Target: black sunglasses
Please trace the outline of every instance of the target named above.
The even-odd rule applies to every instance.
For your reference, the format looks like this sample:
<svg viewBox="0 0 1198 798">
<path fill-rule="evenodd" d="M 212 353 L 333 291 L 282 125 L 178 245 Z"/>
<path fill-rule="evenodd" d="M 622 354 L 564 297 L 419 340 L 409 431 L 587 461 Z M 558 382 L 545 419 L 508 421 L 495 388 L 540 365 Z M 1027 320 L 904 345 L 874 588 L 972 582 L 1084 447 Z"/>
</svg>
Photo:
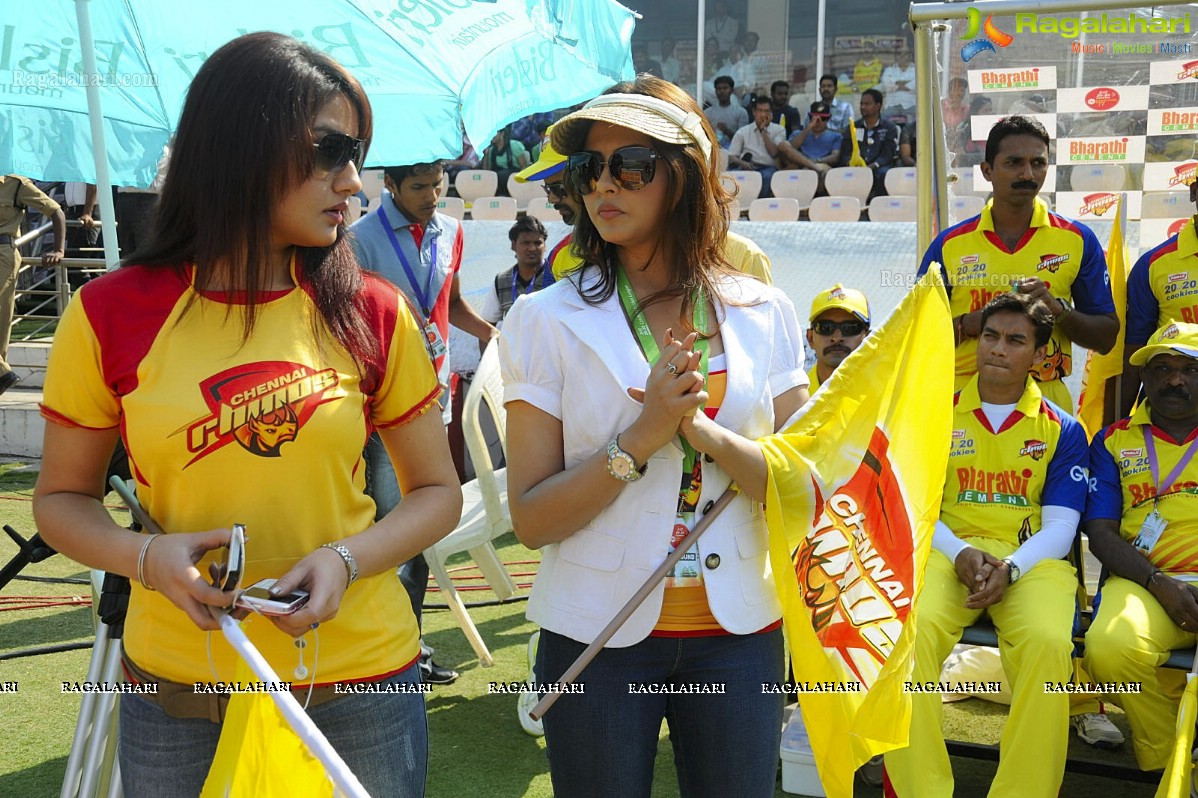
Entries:
<svg viewBox="0 0 1198 798">
<path fill-rule="evenodd" d="M 838 322 L 829 320 L 820 320 L 812 323 L 812 329 L 819 335 L 827 337 L 832 335 L 835 331 L 839 330 L 842 335 L 846 337 L 851 337 L 859 335 L 866 331 L 869 327 L 864 323 L 857 320 L 847 320 Z"/>
<path fill-rule="evenodd" d="M 562 181 L 551 183 L 543 183 L 542 187 L 547 197 L 551 201 L 561 201 L 565 200 L 567 193 L 566 184 Z"/>
<path fill-rule="evenodd" d="M 632 191 L 642 190 L 653 180 L 658 155 L 652 148 L 641 146 L 629 146 L 616 149 L 605 162 L 599 153 L 584 151 L 570 155 L 567 161 L 566 180 L 571 190 L 583 197 L 593 192 L 605 166 L 609 169 L 612 180 L 622 189 Z"/>
<path fill-rule="evenodd" d="M 315 168 L 317 172 L 328 174 L 338 172 L 344 168 L 349 162 L 353 161 L 357 170 L 361 171 L 365 145 L 365 141 L 342 133 L 331 133 L 326 135 L 314 144 L 315 152 Z"/>
</svg>

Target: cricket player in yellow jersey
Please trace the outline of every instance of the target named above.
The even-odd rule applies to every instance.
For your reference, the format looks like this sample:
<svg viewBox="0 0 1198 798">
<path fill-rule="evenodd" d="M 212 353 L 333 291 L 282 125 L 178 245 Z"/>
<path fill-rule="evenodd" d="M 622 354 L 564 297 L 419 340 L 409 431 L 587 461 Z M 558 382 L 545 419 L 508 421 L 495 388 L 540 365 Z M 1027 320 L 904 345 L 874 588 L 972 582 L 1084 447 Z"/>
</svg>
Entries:
<svg viewBox="0 0 1198 798">
<path fill-rule="evenodd" d="M 999 631 L 1001 657 L 1014 697 L 1002 737 L 999 767 L 988 795 L 995 797 L 1053 798 L 1061 785 L 1067 751 L 1069 695 L 1045 692 L 1044 683 L 1069 681 L 1072 674 L 1072 631 L 1077 581 L 1073 566 L 1063 559 L 1069 550 L 1086 500 L 1086 439 L 1079 422 L 1045 397 L 1027 371 L 1043 358 L 1052 330 L 1052 314 L 1044 300 L 1007 292 L 992 300 L 982 311 L 976 357 L 977 372 L 955 396 L 952 442 L 941 510 L 916 614 L 914 683 L 937 681 L 943 664 L 965 628 L 987 612 Z M 934 691 L 913 695 L 909 747 L 885 754 L 889 796 L 904 798 L 952 798 L 953 776 L 941 729 L 941 694 Z"/>
<path fill-rule="evenodd" d="M 1129 417 L 1114 423 L 1095 438 L 1090 449 L 1091 477 L 1084 524 L 1091 550 L 1111 573 L 1095 602 L 1095 616 L 1086 637 L 1086 668 L 1097 682 L 1139 682 L 1142 692 L 1120 696 L 1129 721 L 1138 765 L 1146 771 L 1165 767 L 1173 745 L 1178 701 L 1184 682 L 1184 672 L 1157 670 L 1174 648 L 1193 648 L 1198 630 L 1198 461 L 1193 457 L 1198 447 L 1198 324 L 1171 323 L 1156 331 L 1131 357 L 1131 363 L 1140 367 L 1147 400 Z"/>
<path fill-rule="evenodd" d="M 981 328 L 981 312 L 993 296 L 1010 290 L 1024 293 L 1045 301 L 1056 323 L 1044 356 L 1032 365 L 1032 374 L 1045 396 L 1071 413 L 1073 402 L 1062 381 L 1073 369 L 1072 343 L 1106 354 L 1115 344 L 1119 325 L 1112 299 L 1103 251 L 1092 231 L 1080 223 L 1051 212 L 1038 195 L 1047 175 L 1049 136 L 1041 124 L 1030 117 L 1012 116 L 1001 119 L 989 132 L 982 174 L 992 185 L 993 197 L 980 214 L 944 231 L 932 242 L 917 272 L 921 275 L 934 263 L 941 264 L 949 292 L 957 345 L 956 369 L 958 390 L 975 370 L 975 352 Z"/>
</svg>

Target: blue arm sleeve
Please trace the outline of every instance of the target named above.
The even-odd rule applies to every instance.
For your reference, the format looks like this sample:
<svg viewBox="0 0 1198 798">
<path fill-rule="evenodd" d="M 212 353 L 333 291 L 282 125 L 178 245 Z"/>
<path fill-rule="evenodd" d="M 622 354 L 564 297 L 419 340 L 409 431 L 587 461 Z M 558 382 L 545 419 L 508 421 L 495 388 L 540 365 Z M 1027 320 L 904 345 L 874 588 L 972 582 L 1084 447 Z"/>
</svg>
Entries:
<svg viewBox="0 0 1198 798">
<path fill-rule="evenodd" d="M 1083 522 L 1099 519 L 1108 519 L 1119 520 L 1122 516 L 1122 490 L 1118 465 L 1105 444 L 1107 429 L 1095 436 L 1090 446 L 1089 454 L 1090 468 L 1090 482 Z"/>
<path fill-rule="evenodd" d="M 1044 489 L 1040 502 L 1041 506 L 1057 505 L 1081 512 L 1085 509 L 1088 459 L 1085 433 L 1079 422 L 1071 416 L 1054 406 L 1061 419 L 1062 430 L 1055 452 L 1047 470 Z"/>
<path fill-rule="evenodd" d="M 1102 249 L 1095 235 L 1089 228 L 1080 225 L 1084 243 L 1081 268 L 1070 290 L 1076 309 L 1086 314 L 1101 315 L 1115 312 L 1110 286 L 1106 262 Z"/>
<path fill-rule="evenodd" d="M 1159 316 L 1159 303 L 1151 288 L 1150 279 L 1150 259 L 1157 249 L 1152 249 L 1137 260 L 1129 275 L 1127 289 L 1128 303 L 1126 315 L 1126 329 L 1125 338 L 1128 345 L 1143 345 L 1157 328 Z"/>
<path fill-rule="evenodd" d="M 951 297 L 952 291 L 952 287 L 947 271 L 944 267 L 943 262 L 943 235 L 940 235 L 934 240 L 925 253 L 916 274 L 917 279 L 923 276 L 933 262 L 941 264 L 941 272 L 946 288 L 947 293 Z"/>
</svg>

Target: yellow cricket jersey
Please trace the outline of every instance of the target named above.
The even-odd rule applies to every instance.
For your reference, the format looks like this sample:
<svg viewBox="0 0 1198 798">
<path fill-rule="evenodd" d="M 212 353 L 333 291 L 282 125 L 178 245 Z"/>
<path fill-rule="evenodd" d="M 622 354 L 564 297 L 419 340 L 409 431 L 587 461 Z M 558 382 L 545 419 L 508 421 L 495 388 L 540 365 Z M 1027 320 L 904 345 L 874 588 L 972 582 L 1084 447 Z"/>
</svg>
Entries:
<svg viewBox="0 0 1198 798">
<path fill-rule="evenodd" d="M 1198 429 L 1184 441 L 1176 441 L 1151 423 L 1148 402 L 1142 402 L 1132 415 L 1111 425 L 1095 438 L 1090 448 L 1091 485 L 1084 519 L 1112 519 L 1120 522 L 1120 535 L 1127 541 L 1135 541 L 1153 506 L 1157 491 L 1145 445 L 1145 430 L 1153 436 L 1158 463 L 1158 479 L 1165 480 L 1198 434 Z M 1198 457 L 1194 457 L 1160 499 L 1156 508 L 1166 523 L 1165 531 L 1147 554 L 1153 565 L 1171 574 L 1198 574 Z"/>
<path fill-rule="evenodd" d="M 1020 545 L 1040 529 L 1040 508 L 1045 505 L 1065 506 L 1082 512 L 1085 502 L 1087 453 L 1085 434 L 1077 420 L 1043 397 L 1036 383 L 1030 377 L 1015 410 L 999 430 L 992 430 L 983 411 L 975 374 L 955 396 L 951 447 L 940 517 L 957 536 L 990 538 Z"/>
<path fill-rule="evenodd" d="M 820 387 L 821 382 L 818 376 L 818 364 L 811 367 L 807 374 L 809 381 L 808 389 L 810 393 L 814 393 L 814 391 Z"/>
<path fill-rule="evenodd" d="M 359 299 L 383 351 L 362 377 L 349 354 L 323 326 L 313 331 L 316 308 L 298 268 L 292 268 L 298 287 L 263 296 L 251 337 L 242 342 L 242 305 L 236 294 L 200 294 L 192 285 L 190 268 L 127 266 L 86 284 L 71 302 L 57 329 L 46 378 L 42 414 L 49 422 L 92 429 L 121 429 L 141 503 L 167 533 L 203 531 L 243 523 L 247 529 L 245 587 L 266 577 L 279 577 L 319 546 L 362 532 L 374 522 L 375 504 L 365 493 L 363 447 L 372 428 L 398 426 L 436 406 L 439 390 L 421 330 L 397 288 L 368 273 Z M 418 657 L 418 630 L 406 593 L 392 569 L 360 579 L 345 592 L 337 618 L 321 624 L 317 683 L 365 679 L 395 672 Z M 217 634 L 210 643 L 217 676 L 208 666 L 208 637 L 161 593 L 146 591 L 134 580 L 123 644 L 132 661 L 151 674 L 178 682 L 234 678 L 236 654 Z M 278 673 L 291 673 L 297 659 L 293 640 L 264 618 L 253 618 L 244 626 L 250 638 Z M 207 575 L 208 557 L 197 566 Z"/>
<path fill-rule="evenodd" d="M 1198 323 L 1198 235 L 1195 228 L 1196 217 L 1186 222 L 1179 233 L 1142 255 L 1134 265 L 1128 278 L 1128 304 L 1126 320 L 1126 340 L 1129 345 L 1143 345 L 1157 329 L 1173 321 Z"/>
<path fill-rule="evenodd" d="M 1054 297 L 1070 300 L 1077 310 L 1087 314 L 1113 314 L 1114 308 L 1103 251 L 1092 231 L 1081 224 L 1049 211 L 1045 203 L 1037 197 L 1028 230 L 1012 252 L 995 232 L 989 201 L 980 214 L 941 233 L 926 252 L 918 272 L 921 277 L 933 262 L 941 264 L 950 297 L 951 315 L 955 317 L 980 310 L 997 294 L 1009 290 L 1013 280 L 1035 276 L 1045 282 Z M 1055 331 L 1048 345 L 1046 359 L 1032 367 L 1032 377 L 1044 383 L 1064 378 L 1072 372 L 1072 343 L 1060 332 Z M 967 339 L 957 347 L 955 369 L 959 386 L 964 378 L 976 372 L 977 339 Z"/>
<path fill-rule="evenodd" d="M 738 271 L 755 277 L 768 285 L 773 285 L 770 259 L 751 239 L 729 232 L 726 239 L 723 253 L 726 260 Z M 577 269 L 583 265 L 583 261 L 571 252 L 572 233 L 555 246 L 548 257 L 556 281 L 564 275 Z"/>
</svg>

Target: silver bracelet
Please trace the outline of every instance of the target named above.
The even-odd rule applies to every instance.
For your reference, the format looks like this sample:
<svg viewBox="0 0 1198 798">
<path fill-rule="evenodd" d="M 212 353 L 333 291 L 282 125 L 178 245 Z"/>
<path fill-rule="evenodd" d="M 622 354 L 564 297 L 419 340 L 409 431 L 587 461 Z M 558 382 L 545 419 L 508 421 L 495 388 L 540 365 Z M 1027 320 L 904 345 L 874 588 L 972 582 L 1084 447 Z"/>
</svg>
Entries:
<svg viewBox="0 0 1198 798">
<path fill-rule="evenodd" d="M 143 588 L 149 591 L 155 591 L 155 588 L 149 585 L 145 578 L 144 567 L 146 556 L 149 548 L 154 539 L 161 535 L 157 534 L 150 534 L 144 542 L 139 554 L 137 566 L 137 576 Z"/>
<path fill-rule="evenodd" d="M 348 581 L 347 588 L 357 580 L 358 576 L 358 569 L 355 558 L 348 548 L 342 544 L 338 543 L 325 543 L 320 548 L 330 549 L 336 552 L 342 559 L 346 569 Z"/>
</svg>

